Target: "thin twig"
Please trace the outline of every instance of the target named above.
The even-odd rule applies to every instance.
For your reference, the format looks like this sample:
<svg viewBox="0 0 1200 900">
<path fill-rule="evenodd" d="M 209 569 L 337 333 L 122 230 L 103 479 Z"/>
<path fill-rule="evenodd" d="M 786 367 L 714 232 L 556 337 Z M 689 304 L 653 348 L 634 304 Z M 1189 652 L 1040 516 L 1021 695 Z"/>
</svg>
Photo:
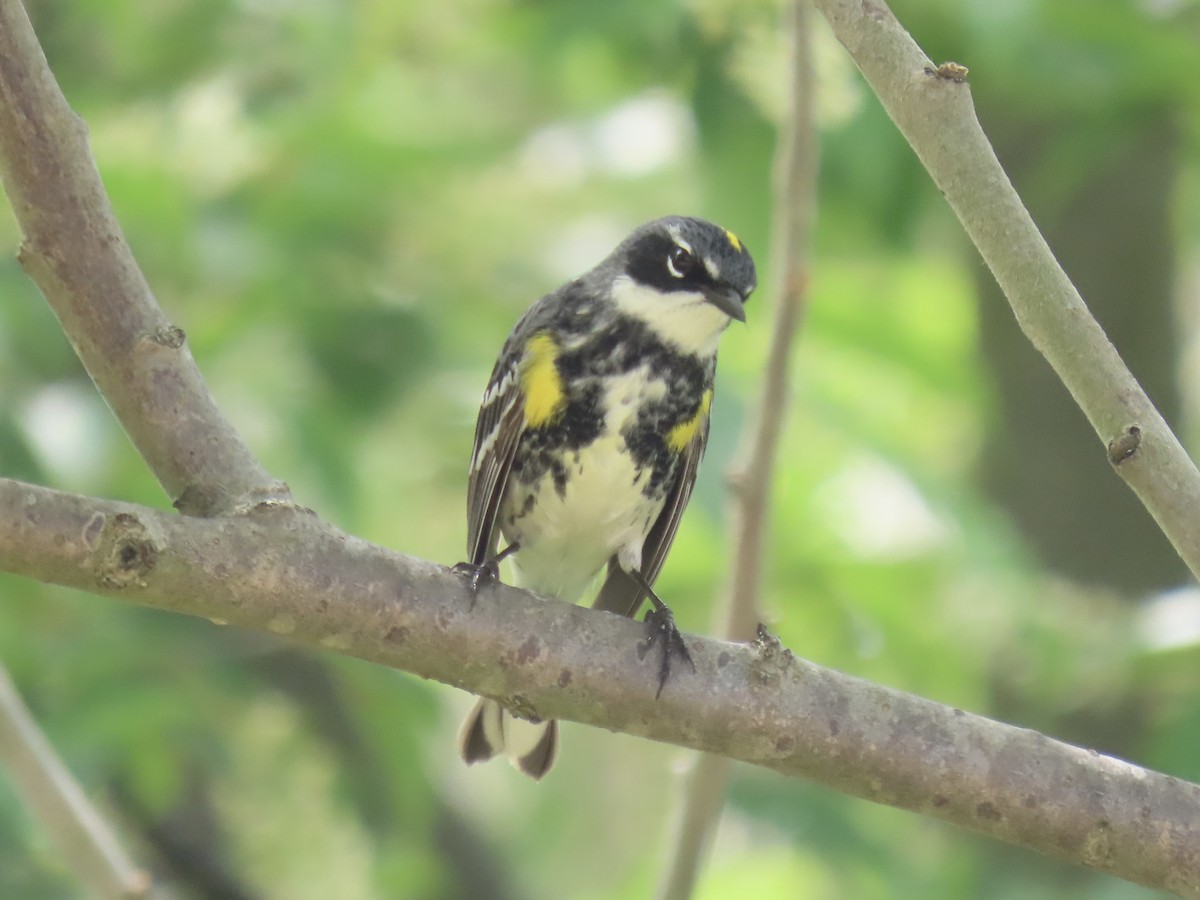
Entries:
<svg viewBox="0 0 1200 900">
<path fill-rule="evenodd" d="M 495 587 L 495 603 L 479 603 L 473 612 L 460 581 L 438 566 L 402 557 L 349 537 L 290 507 L 267 503 L 222 520 L 183 519 L 136 506 L 77 497 L 0 479 L 0 569 L 150 605 L 278 633 L 504 699 L 507 705 L 722 754 L 816 780 L 858 796 L 912 809 L 1139 882 L 1200 897 L 1200 787 L 810 665 L 776 649 L 690 638 L 697 674 L 680 673 L 657 702 L 644 663 L 637 658 L 641 627 L 618 617 L 539 600 L 514 588 Z M 40 221 L 35 205 L 49 200 L 49 220 L 69 209 L 80 216 L 83 259 L 101 266 L 98 242 L 128 253 L 94 176 L 79 123 L 63 105 L 52 123 L 24 104 L 47 87 L 43 62 L 18 4 L 0 0 L 0 170 L 32 249 L 30 269 L 47 271 L 51 295 L 80 273 L 50 234 L 71 221 Z M 51 300 L 100 386 L 116 385 L 112 401 L 140 448 L 138 419 L 116 376 L 181 378 L 179 364 L 147 364 L 147 343 L 171 349 L 179 336 L 166 321 L 106 300 L 123 289 L 122 278 L 106 277 L 96 307 L 122 320 L 121 338 L 108 344 L 82 326 L 88 306 Z M 245 489 L 226 490 L 219 466 L 196 463 L 197 478 L 172 452 L 207 454 L 209 439 L 223 446 L 221 426 L 215 426 L 150 462 L 163 480 L 197 496 L 187 510 L 218 511 L 242 494 L 270 493 L 272 488 L 225 445 L 217 451 L 247 476 Z M 1114 422 L 1114 463 L 1152 466 L 1166 451 L 1154 422 L 1136 433 Z M 55 192 L 31 193 L 13 149 L 48 167 L 61 164 L 79 203 Z M 171 395 L 192 413 L 192 381 Z M 178 412 L 153 423 L 167 431 L 179 428 Z M 867 1 L 867 13 L 890 20 L 886 7 Z M 940 90 L 958 82 L 931 69 Z M 53 145 L 59 135 L 75 150 L 61 155 Z M 32 234 L 26 215 L 52 239 Z M 1179 502 L 1195 504 L 1190 487 Z"/>
<path fill-rule="evenodd" d="M 214 515 L 263 497 L 286 498 L 286 487 L 271 479 L 214 403 L 185 344 L 184 333 L 167 319 L 151 292 L 115 218 L 88 146 L 86 126 L 70 109 L 49 68 L 20 1 L 0 0 L 0 178 L 24 237 L 19 259 L 54 311 L 83 364 L 137 448 L 179 510 L 192 515 Z"/>
<path fill-rule="evenodd" d="M 241 516 L 210 519 L 182 517 L 139 506 L 83 497 L 0 479 L 0 570 L 225 623 L 289 636 L 301 644 L 334 650 L 495 698 L 530 715 L 571 720 L 724 756 L 810 779 L 853 795 L 922 813 L 1126 879 L 1200 898 L 1200 786 L 810 664 L 767 642 L 756 646 L 685 635 L 696 669 L 676 672 L 657 701 L 654 658 L 639 657 L 645 626 L 623 617 L 543 599 L 497 583 L 473 605 L 469 588 L 445 567 L 406 557 L 345 534 L 290 505 L 265 503 Z"/>
<path fill-rule="evenodd" d="M 137 868 L 125 854 L 113 834 L 43 735 L 19 696 L 6 668 L 0 663 L 0 760 L 18 792 L 57 847 L 64 864 L 76 873 L 89 894 L 122 900 L 147 896 L 151 883 L 147 873 Z"/>
<path fill-rule="evenodd" d="M 805 300 L 816 195 L 817 152 L 809 0 L 794 0 L 791 10 L 791 104 L 787 120 L 782 123 L 776 163 L 771 263 L 776 276 L 771 294 L 776 299 L 771 324 L 771 344 L 755 415 L 748 423 L 730 475 L 733 501 L 731 520 L 732 566 L 728 591 L 718 615 L 718 632 L 735 641 L 750 641 L 761 618 L 758 607 L 763 567 L 763 545 L 769 517 L 769 495 L 778 440 L 785 418 L 791 350 Z M 663 888 L 659 894 L 666 900 L 684 900 L 692 894 L 701 862 L 719 821 L 733 762 L 728 757 L 704 754 L 695 760 L 686 777 Z"/>
<path fill-rule="evenodd" d="M 1135 492 L 1195 576 L 1200 577 L 1200 473 L 1124 363 L 1057 262 L 1000 165 L 976 118 L 969 89 L 967 68 L 956 63 L 932 64 L 882 0 L 815 0 L 819 8 L 951 206 L 1005 294 L 1024 333 L 1051 364 L 1103 442 L 1110 463 Z M 983 77 L 1003 77 L 1003 73 L 984 73 Z"/>
</svg>

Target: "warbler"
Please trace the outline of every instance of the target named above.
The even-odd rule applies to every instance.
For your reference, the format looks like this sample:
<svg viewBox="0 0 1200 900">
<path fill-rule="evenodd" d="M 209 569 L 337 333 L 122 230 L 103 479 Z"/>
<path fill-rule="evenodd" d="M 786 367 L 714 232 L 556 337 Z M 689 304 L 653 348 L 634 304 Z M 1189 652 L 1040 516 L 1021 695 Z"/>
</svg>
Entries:
<svg viewBox="0 0 1200 900">
<path fill-rule="evenodd" d="M 692 663 L 670 610 L 652 590 L 689 499 L 708 436 L 719 338 L 731 321 L 745 321 L 744 304 L 756 285 L 755 265 L 744 244 L 730 231 L 698 218 L 668 217 L 638 227 L 592 270 L 540 299 L 521 317 L 502 348 L 481 401 L 469 472 L 467 561 L 454 568 L 469 576 L 472 591 L 498 575 L 498 561 L 512 555 L 516 585 L 569 602 L 578 603 L 599 571 L 607 565 L 607 576 L 592 606 L 634 618 L 647 595 L 651 601 L 649 644 L 660 644 L 659 693 L 668 678 L 672 654 Z M 524 773 L 538 780 L 552 767 L 558 748 L 557 722 L 520 720 L 494 700 L 480 699 L 459 732 L 459 751 L 467 764 L 484 761 L 502 752 Z"/>
</svg>

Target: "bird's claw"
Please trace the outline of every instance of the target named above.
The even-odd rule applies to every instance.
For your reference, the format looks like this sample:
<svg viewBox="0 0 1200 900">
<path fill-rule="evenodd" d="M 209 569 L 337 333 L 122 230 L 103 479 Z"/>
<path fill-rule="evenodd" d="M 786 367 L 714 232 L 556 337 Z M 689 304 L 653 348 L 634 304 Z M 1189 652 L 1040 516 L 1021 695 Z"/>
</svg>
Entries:
<svg viewBox="0 0 1200 900">
<path fill-rule="evenodd" d="M 658 688 L 656 692 L 656 700 L 660 697 L 670 674 L 671 666 L 671 658 L 673 654 L 680 656 L 695 672 L 695 666 L 682 635 L 675 624 L 673 614 L 665 606 L 662 610 L 652 609 L 648 610 L 644 620 L 651 629 L 644 643 L 647 651 L 657 644 L 661 644 L 661 656 Z"/>
<path fill-rule="evenodd" d="M 489 560 L 481 564 L 475 564 L 467 562 L 460 562 L 451 569 L 454 573 L 467 577 L 471 593 L 471 610 L 474 607 L 479 589 L 483 586 L 499 580 L 499 566 L 497 560 Z"/>
</svg>

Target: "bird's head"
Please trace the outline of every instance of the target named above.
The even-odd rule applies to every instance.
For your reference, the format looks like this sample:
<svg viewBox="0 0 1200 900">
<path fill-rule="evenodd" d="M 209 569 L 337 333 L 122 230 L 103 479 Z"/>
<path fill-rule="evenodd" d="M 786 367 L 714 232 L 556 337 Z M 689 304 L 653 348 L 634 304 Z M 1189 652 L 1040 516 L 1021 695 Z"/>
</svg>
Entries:
<svg viewBox="0 0 1200 900">
<path fill-rule="evenodd" d="M 667 217 L 649 223 L 634 231 L 613 253 L 606 268 L 617 270 L 612 295 L 620 310 L 643 321 L 665 340 L 690 353 L 715 353 L 717 340 L 731 320 L 745 321 L 745 302 L 756 286 L 756 268 L 748 251 L 734 233 L 705 220 L 684 217 Z"/>
</svg>

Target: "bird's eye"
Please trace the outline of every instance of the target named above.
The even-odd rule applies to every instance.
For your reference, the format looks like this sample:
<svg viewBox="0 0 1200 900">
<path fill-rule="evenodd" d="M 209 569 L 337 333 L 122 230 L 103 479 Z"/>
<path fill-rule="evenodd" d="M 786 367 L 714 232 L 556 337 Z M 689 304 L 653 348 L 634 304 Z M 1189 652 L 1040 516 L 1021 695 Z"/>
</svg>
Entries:
<svg viewBox="0 0 1200 900">
<path fill-rule="evenodd" d="M 680 246 L 676 246 L 668 253 L 666 265 L 671 275 L 677 278 L 684 278 L 695 268 L 696 260 L 692 253 Z"/>
</svg>

